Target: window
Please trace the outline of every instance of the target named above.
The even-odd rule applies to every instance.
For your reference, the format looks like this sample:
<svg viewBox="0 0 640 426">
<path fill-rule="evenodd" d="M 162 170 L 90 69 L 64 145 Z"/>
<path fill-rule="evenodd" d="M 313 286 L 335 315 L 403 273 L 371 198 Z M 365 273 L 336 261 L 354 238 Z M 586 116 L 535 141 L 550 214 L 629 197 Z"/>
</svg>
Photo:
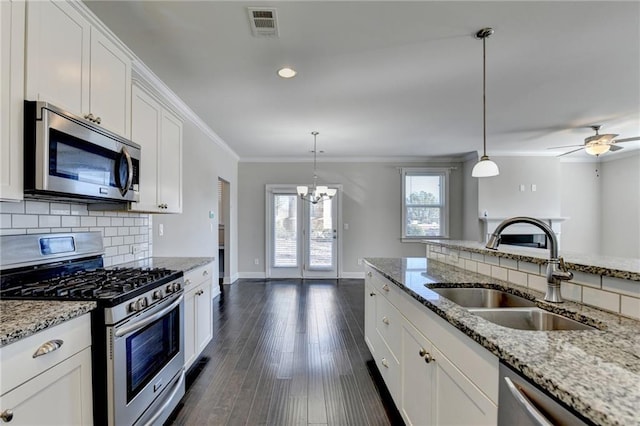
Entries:
<svg viewBox="0 0 640 426">
<path fill-rule="evenodd" d="M 403 198 L 402 215 L 402 239 L 443 238 L 448 237 L 448 186 L 449 170 L 440 168 L 403 168 L 402 173 L 402 194 Z"/>
</svg>

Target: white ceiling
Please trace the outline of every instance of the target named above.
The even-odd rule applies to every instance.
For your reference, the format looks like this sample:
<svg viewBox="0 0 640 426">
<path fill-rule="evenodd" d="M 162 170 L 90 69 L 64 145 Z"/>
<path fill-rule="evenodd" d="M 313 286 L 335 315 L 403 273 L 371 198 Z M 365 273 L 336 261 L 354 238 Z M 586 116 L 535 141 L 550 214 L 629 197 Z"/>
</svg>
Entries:
<svg viewBox="0 0 640 426">
<path fill-rule="evenodd" d="M 319 130 L 318 148 L 325 151 L 324 158 L 366 159 L 400 157 L 452 156 L 482 149 L 482 42 L 472 37 L 481 27 L 492 26 L 496 33 L 487 40 L 487 140 L 489 155 L 549 154 L 548 147 L 583 143 L 584 138 L 593 134 L 588 125 L 603 124 L 602 133 L 619 133 L 621 138 L 640 136 L 640 2 L 553 1 L 549 2 L 311 1 L 255 2 L 233 1 L 89 1 L 88 6 L 126 44 L 244 160 L 309 158 L 313 140 L 310 131 Z M 279 27 L 279 38 L 256 38 L 251 35 L 247 6 L 276 7 Z M 297 69 L 299 75 L 287 81 L 278 77 L 275 71 L 285 64 Z M 622 152 L 640 147 L 631 141 Z M 588 156 L 581 152 L 570 156 Z"/>
</svg>

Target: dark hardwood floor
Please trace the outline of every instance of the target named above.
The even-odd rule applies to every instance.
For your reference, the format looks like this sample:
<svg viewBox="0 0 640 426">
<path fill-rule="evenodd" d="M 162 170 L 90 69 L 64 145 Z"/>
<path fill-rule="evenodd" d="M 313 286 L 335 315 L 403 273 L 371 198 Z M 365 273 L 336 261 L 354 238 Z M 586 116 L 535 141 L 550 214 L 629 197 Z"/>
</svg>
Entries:
<svg viewBox="0 0 640 426">
<path fill-rule="evenodd" d="M 214 301 L 214 334 L 201 359 L 191 370 L 187 382 L 188 388 L 181 408 L 175 413 L 171 425 L 386 425 L 402 423 L 393 405 L 384 403 L 386 388 L 379 391 L 367 364 L 372 359 L 363 338 L 364 330 L 363 280 L 244 280 L 231 286 L 225 286 L 223 294 Z"/>
</svg>

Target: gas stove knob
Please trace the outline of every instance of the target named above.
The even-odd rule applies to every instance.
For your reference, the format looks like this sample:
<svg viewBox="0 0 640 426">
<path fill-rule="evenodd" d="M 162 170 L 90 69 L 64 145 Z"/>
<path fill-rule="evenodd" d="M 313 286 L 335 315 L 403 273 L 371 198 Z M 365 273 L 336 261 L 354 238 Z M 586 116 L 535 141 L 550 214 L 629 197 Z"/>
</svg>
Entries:
<svg viewBox="0 0 640 426">
<path fill-rule="evenodd" d="M 166 286 L 166 292 L 168 293 L 172 293 L 174 292 L 174 288 L 172 284 L 173 283 L 171 283 Z"/>
<path fill-rule="evenodd" d="M 138 310 L 137 303 L 136 301 L 129 303 L 129 312 L 137 312 Z"/>
<path fill-rule="evenodd" d="M 137 302 L 140 310 L 145 309 L 148 305 L 148 299 L 145 297 L 139 298 Z"/>
<path fill-rule="evenodd" d="M 157 300 L 162 299 L 163 295 L 162 290 L 157 290 L 153 292 L 153 296 L 152 296 L 154 300 Z"/>
<path fill-rule="evenodd" d="M 181 290 L 182 286 L 179 282 L 175 282 L 177 283 L 174 283 L 174 291 L 178 291 Z"/>
</svg>

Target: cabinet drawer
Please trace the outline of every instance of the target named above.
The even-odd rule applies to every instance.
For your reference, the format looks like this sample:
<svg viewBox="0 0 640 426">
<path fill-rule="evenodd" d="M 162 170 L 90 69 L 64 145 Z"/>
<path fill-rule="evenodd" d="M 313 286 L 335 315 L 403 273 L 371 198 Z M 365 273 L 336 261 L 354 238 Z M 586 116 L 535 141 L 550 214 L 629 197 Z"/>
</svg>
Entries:
<svg viewBox="0 0 640 426">
<path fill-rule="evenodd" d="M 392 304 L 387 300 L 381 297 L 378 301 L 376 316 L 376 328 L 382 340 L 388 347 L 393 357 L 398 361 L 400 357 L 398 351 L 401 347 L 401 328 L 402 316 Z"/>
<path fill-rule="evenodd" d="M 0 375 L 2 379 L 0 394 L 4 394 L 30 379 L 86 348 L 91 346 L 91 328 L 90 314 L 86 314 L 37 333 L 26 338 L 0 348 Z M 42 345 L 53 340 L 62 340 L 62 344 L 59 348 L 41 356 L 33 357 L 36 352 Z"/>
<path fill-rule="evenodd" d="M 384 342 L 382 342 L 377 348 L 376 354 L 374 358 L 376 365 L 396 405 L 399 406 L 401 393 L 400 390 L 400 381 L 401 375 L 400 364 L 394 357 L 388 347 Z"/>
<path fill-rule="evenodd" d="M 213 274 L 213 263 L 208 263 L 208 264 L 198 267 L 189 271 L 185 272 L 184 277 L 184 281 L 187 292 L 189 290 L 187 289 L 197 286 L 206 281 L 211 279 Z"/>
</svg>

